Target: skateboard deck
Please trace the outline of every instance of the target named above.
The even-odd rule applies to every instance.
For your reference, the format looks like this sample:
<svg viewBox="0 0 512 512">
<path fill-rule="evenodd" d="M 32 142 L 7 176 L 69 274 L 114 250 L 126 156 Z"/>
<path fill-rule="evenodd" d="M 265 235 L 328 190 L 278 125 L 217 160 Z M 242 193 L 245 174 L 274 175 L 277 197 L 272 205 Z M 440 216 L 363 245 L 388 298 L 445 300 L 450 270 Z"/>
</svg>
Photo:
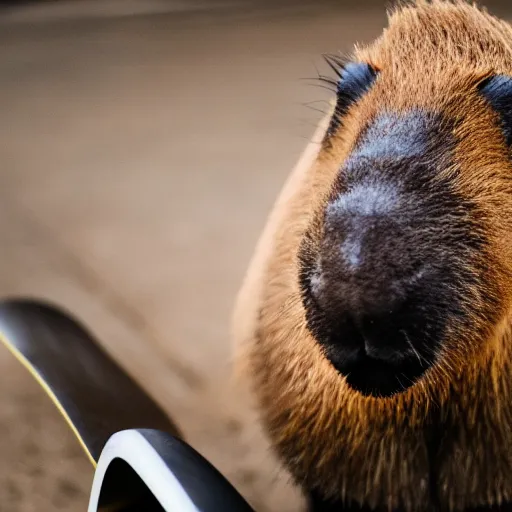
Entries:
<svg viewBox="0 0 512 512">
<path fill-rule="evenodd" d="M 222 475 L 207 461 L 184 441 L 176 425 L 143 389 L 103 350 L 88 331 L 68 313 L 50 304 L 32 300 L 11 300 L 0 303 L 0 342 L 31 374 L 55 405 L 69 426 L 95 470 L 88 512 L 181 511 L 251 511 L 250 507 Z"/>
</svg>

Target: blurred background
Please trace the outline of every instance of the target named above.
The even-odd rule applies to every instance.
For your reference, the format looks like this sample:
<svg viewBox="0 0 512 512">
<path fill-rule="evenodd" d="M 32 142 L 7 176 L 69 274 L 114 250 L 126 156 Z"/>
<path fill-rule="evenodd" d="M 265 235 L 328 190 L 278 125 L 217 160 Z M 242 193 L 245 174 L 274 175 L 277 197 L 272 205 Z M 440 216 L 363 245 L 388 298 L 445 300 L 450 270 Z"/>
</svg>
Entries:
<svg viewBox="0 0 512 512">
<path fill-rule="evenodd" d="M 354 42 L 368 42 L 383 30 L 386 1 L 257 0 L 48 0 L 0 2 L 0 295 L 35 295 L 64 305 L 88 325 L 104 346 L 173 416 L 191 443 L 219 469 L 259 511 L 296 511 L 296 494 L 280 477 L 247 404 L 231 381 L 229 323 L 234 297 L 267 214 L 283 182 L 311 137 L 329 93 L 305 80 L 327 70 L 320 55 L 324 52 L 349 52 Z M 25 512 L 44 510 L 85 511 L 92 472 L 73 437 L 40 389 L 5 351 L 0 351 L 0 496 L 1 510 Z M 512 6 L 495 1 L 486 3 L 493 13 L 512 18 Z"/>
</svg>

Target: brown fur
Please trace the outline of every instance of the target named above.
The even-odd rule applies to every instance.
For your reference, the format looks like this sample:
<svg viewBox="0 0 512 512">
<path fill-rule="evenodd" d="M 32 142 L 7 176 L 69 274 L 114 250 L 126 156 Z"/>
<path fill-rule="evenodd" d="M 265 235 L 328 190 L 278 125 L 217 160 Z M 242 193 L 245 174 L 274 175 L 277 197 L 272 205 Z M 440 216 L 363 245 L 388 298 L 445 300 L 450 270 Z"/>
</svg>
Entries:
<svg viewBox="0 0 512 512">
<path fill-rule="evenodd" d="M 463 2 L 421 2 L 393 11 L 384 34 L 370 46 L 355 50 L 354 60 L 368 62 L 382 72 L 374 86 L 347 115 L 329 147 L 311 146 L 279 197 L 258 246 L 237 302 L 235 314 L 235 338 L 242 372 L 250 382 L 271 442 L 297 481 L 307 489 L 317 487 L 326 496 L 353 500 L 376 507 L 430 510 L 434 507 L 452 510 L 512 500 L 512 283 L 512 165 L 493 111 L 475 89 L 475 84 L 492 73 L 512 74 L 512 27 Z M 366 397 L 350 389 L 325 357 L 307 329 L 298 280 L 298 249 L 304 232 L 324 203 L 340 165 L 353 147 L 362 127 L 381 110 L 403 111 L 420 107 L 437 110 L 458 121 L 456 160 L 462 171 L 456 180 L 460 193 L 476 201 L 486 214 L 482 221 L 493 251 L 485 255 L 489 270 L 487 294 L 499 297 L 500 309 L 488 313 L 486 323 L 476 319 L 473 332 L 451 332 L 442 359 L 407 391 L 388 398 Z M 476 291 L 470 299 L 483 310 L 487 308 L 486 297 Z M 434 461 L 428 453 L 431 441 L 439 447 Z"/>
</svg>

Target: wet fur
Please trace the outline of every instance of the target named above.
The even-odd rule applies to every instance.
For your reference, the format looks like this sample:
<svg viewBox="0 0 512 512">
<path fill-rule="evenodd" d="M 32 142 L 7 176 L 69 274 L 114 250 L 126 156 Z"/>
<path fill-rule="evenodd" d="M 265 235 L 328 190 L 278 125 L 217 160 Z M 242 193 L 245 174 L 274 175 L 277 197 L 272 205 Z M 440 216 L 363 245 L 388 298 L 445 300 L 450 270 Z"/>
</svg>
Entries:
<svg viewBox="0 0 512 512">
<path fill-rule="evenodd" d="M 241 374 L 249 381 L 272 445 L 299 485 L 307 492 L 314 491 L 324 501 L 353 502 L 381 510 L 465 510 L 512 501 L 512 339 L 511 324 L 512 272 L 512 164 L 497 114 L 478 92 L 475 85 L 492 74 L 512 74 L 512 28 L 469 4 L 434 1 L 403 7 L 393 12 L 383 36 L 370 46 L 357 48 L 352 60 L 368 62 L 381 72 L 373 87 L 344 116 L 341 127 L 320 147 L 311 147 L 287 183 L 270 216 L 237 301 L 234 331 Z M 455 121 L 455 169 L 447 168 L 459 194 L 478 205 L 480 229 L 486 236 L 486 248 L 479 257 L 486 274 L 468 294 L 468 310 L 472 311 L 471 330 L 448 329 L 441 358 L 412 388 L 388 398 L 366 397 L 352 390 L 327 359 L 308 329 L 299 284 L 299 250 L 306 231 L 314 224 L 331 190 L 339 168 L 357 142 L 361 130 L 382 111 L 406 112 L 412 109 L 434 110 Z M 325 134 L 326 124 L 318 131 Z"/>
</svg>

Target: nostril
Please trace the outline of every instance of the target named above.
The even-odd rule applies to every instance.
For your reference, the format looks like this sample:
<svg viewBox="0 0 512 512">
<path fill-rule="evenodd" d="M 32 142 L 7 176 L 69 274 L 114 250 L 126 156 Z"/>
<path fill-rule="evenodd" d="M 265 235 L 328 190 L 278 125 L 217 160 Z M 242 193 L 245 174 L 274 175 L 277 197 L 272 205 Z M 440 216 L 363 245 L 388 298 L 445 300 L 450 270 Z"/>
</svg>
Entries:
<svg viewBox="0 0 512 512">
<path fill-rule="evenodd" d="M 364 349 L 365 355 L 371 359 L 386 362 L 393 363 L 398 362 L 404 358 L 401 353 L 389 347 L 378 347 L 374 345 L 369 341 L 365 339 L 364 345 Z"/>
<path fill-rule="evenodd" d="M 367 356 L 373 359 L 382 361 L 393 364 L 398 364 L 408 357 L 410 350 L 402 331 L 399 316 L 390 313 L 374 317 L 365 317 L 357 322 L 358 329 L 364 345 L 364 351 Z"/>
</svg>

